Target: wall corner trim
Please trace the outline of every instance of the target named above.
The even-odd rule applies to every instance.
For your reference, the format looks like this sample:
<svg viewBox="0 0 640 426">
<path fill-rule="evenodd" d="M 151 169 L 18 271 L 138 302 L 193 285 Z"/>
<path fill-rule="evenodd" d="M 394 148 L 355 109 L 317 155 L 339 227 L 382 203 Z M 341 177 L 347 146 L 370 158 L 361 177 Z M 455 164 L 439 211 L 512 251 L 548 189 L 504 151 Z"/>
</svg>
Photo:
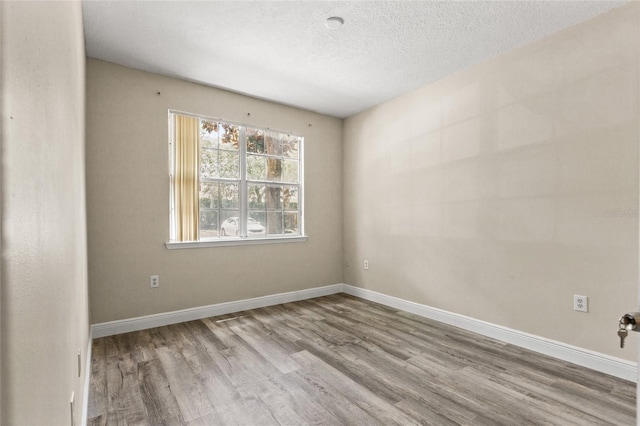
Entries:
<svg viewBox="0 0 640 426">
<path fill-rule="evenodd" d="M 396 309 L 408 312 L 527 349 L 565 361 L 633 382 L 637 382 L 637 363 L 610 356 L 545 338 L 436 308 L 346 284 L 335 284 L 326 286 L 241 300 L 128 319 L 95 324 L 91 326 L 91 338 L 98 338 L 173 324 L 252 309 L 324 296 L 342 292 Z"/>
<path fill-rule="evenodd" d="M 81 425 L 87 425 L 88 415 L 89 394 L 91 373 L 92 357 L 93 327 L 89 327 L 89 331 L 87 349 L 85 353 L 84 387 L 83 392 L 83 401 Z"/>
<path fill-rule="evenodd" d="M 527 349 L 565 361 L 585 367 L 626 380 L 637 383 L 637 363 L 621 359 L 549 339 L 469 317 L 398 298 L 362 288 L 344 284 L 343 291 L 350 295 L 408 312 L 446 324 Z"/>
</svg>

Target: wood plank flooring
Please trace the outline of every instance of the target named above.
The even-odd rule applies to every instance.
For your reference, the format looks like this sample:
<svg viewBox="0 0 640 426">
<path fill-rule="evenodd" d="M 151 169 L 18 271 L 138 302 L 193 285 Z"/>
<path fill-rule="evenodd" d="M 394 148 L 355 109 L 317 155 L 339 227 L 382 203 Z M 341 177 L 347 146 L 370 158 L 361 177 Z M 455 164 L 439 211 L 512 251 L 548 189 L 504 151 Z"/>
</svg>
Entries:
<svg viewBox="0 0 640 426">
<path fill-rule="evenodd" d="M 396 424 L 463 425 L 635 425 L 635 384 L 420 317 L 346 295 L 340 294 L 99 339 L 93 343 L 89 406 L 89 425 L 390 425 Z"/>
</svg>

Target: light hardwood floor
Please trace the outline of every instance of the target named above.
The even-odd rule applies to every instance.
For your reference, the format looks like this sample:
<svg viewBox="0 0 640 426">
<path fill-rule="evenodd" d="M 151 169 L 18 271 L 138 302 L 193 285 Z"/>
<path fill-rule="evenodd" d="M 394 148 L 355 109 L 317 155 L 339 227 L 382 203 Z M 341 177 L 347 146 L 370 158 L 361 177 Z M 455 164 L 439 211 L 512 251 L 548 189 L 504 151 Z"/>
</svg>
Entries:
<svg viewBox="0 0 640 426">
<path fill-rule="evenodd" d="M 635 384 L 426 319 L 343 294 L 330 296 L 94 340 L 89 404 L 89 425 L 293 425 L 314 424 L 389 425 L 393 424 L 472 425 L 566 425 L 635 425 Z"/>
</svg>

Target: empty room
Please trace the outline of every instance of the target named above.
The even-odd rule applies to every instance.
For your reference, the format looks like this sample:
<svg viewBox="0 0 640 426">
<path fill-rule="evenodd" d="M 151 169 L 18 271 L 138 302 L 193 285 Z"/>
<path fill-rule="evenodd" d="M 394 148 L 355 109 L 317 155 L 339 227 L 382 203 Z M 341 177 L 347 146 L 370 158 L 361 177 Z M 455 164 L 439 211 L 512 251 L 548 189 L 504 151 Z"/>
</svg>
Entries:
<svg viewBox="0 0 640 426">
<path fill-rule="evenodd" d="M 516 425 L 636 425 L 640 316 L 639 293 L 640 1 L 7 1 L 0 2 L 1 156 L 0 425 Z"/>
</svg>

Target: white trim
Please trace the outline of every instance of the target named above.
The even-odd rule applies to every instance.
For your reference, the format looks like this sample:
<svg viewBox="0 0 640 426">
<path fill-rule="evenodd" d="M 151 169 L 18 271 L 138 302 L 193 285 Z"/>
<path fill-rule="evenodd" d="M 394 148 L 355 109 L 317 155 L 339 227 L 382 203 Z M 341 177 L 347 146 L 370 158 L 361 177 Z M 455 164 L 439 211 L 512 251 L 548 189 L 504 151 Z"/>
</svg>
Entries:
<svg viewBox="0 0 640 426">
<path fill-rule="evenodd" d="M 92 325 L 93 338 L 97 338 L 168 325 L 226 314 L 302 300 L 339 293 L 343 291 L 343 284 L 336 284 L 327 286 L 266 296 L 216 304 L 170 312 L 102 323 Z"/>
<path fill-rule="evenodd" d="M 247 194 L 248 190 L 248 184 L 246 171 L 247 169 L 247 157 L 246 134 L 247 126 L 239 126 L 239 139 L 241 143 L 239 143 L 239 159 L 243 159 L 239 163 L 239 172 L 240 180 L 237 187 L 240 207 L 239 214 L 239 227 L 236 232 L 241 236 L 247 236 L 248 219 L 249 215 Z M 222 228 L 222 223 L 219 223 L 219 227 Z M 266 232 L 267 226 L 264 227 Z M 216 182 L 220 182 L 219 178 Z M 267 224 L 265 219 L 265 226 Z"/>
<path fill-rule="evenodd" d="M 620 378 L 637 383 L 637 363 L 610 356 L 480 320 L 365 289 L 345 284 L 336 284 L 327 286 L 205 306 L 177 311 L 91 325 L 92 339 L 146 329 L 236 312 L 334 294 L 342 292 L 400 310 L 405 311 L 511 344 Z"/>
<path fill-rule="evenodd" d="M 308 237 L 304 236 L 297 236 L 293 237 L 282 237 L 260 238 L 248 238 L 228 240 L 222 239 L 218 240 L 206 241 L 180 242 L 166 242 L 165 244 L 166 248 L 171 250 L 178 249 L 204 248 L 209 247 L 237 246 L 244 245 L 257 245 L 279 243 L 298 243 L 307 241 Z"/>
<path fill-rule="evenodd" d="M 82 412 L 81 425 L 87 425 L 88 415 L 88 409 L 89 393 L 91 373 L 92 347 L 93 335 L 92 336 L 93 328 L 91 326 L 89 330 L 87 350 L 85 353 L 85 375 L 83 395 L 83 407 Z"/>
<path fill-rule="evenodd" d="M 367 300 L 378 303 L 457 327 L 527 349 L 627 380 L 637 383 L 637 363 L 610 356 L 531 334 L 439 309 L 398 298 L 373 291 L 345 284 L 343 288 L 345 293 Z"/>
</svg>

